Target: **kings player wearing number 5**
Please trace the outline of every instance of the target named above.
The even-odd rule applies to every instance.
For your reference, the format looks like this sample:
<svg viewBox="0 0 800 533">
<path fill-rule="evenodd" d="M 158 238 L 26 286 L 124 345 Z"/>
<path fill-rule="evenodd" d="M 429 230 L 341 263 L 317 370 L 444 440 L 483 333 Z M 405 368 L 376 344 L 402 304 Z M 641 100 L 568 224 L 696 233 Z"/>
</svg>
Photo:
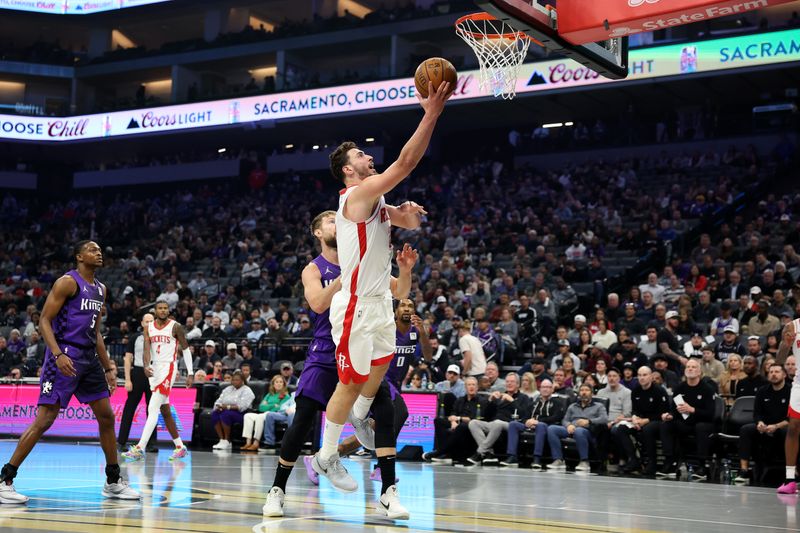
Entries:
<svg viewBox="0 0 800 533">
<path fill-rule="evenodd" d="M 101 494 L 107 498 L 138 500 L 140 495 L 128 486 L 121 476 L 117 457 L 114 418 L 109 399 L 116 386 L 116 372 L 108 356 L 98 323 L 105 301 L 106 287 L 95 278 L 95 270 L 103 265 L 101 248 L 94 241 L 80 241 L 72 248 L 78 267 L 68 272 L 55 282 L 42 310 L 39 324 L 41 333 L 47 346 L 40 381 L 41 387 L 36 419 L 20 437 L 15 451 L 0 473 L 0 503 L 25 503 L 29 498 L 16 492 L 13 483 L 19 467 L 45 432 L 50 428 L 62 408 L 68 405 L 73 394 L 82 403 L 89 404 L 98 422 L 100 442 L 107 463 L 105 468 L 106 482 Z"/>
</svg>

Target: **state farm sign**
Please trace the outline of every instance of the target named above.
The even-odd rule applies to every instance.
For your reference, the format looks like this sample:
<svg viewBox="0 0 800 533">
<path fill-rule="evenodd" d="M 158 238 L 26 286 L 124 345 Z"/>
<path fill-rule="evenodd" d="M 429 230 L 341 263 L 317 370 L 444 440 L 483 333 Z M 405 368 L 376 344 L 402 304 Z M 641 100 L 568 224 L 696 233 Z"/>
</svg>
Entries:
<svg viewBox="0 0 800 533">
<path fill-rule="evenodd" d="M 558 0 L 558 33 L 571 43 L 582 44 L 651 31 L 707 20 L 729 15 L 734 15 L 791 2 L 796 0 L 674 0 L 620 0 L 604 2 L 588 2 L 584 0 Z"/>
</svg>

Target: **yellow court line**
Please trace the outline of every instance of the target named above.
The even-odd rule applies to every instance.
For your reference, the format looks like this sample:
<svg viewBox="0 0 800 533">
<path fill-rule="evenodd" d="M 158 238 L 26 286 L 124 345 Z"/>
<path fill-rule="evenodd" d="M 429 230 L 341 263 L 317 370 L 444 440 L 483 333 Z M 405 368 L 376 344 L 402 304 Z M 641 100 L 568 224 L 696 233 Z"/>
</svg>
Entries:
<svg viewBox="0 0 800 533">
<path fill-rule="evenodd" d="M 76 531 L 86 531 L 88 525 L 93 532 L 99 525 L 113 528 L 136 528 L 140 530 L 146 527 L 149 532 L 154 528 L 161 530 L 187 531 L 186 530 L 207 532 L 211 533 L 219 531 L 219 524 L 200 523 L 177 521 L 171 521 L 147 518 L 106 517 L 100 516 L 84 516 L 42 513 L 30 513 L 26 516 L 15 516 L 7 517 L 4 521 L 20 522 L 11 526 L 22 528 L 24 524 L 37 523 L 44 529 L 53 531 L 55 523 L 60 526 L 71 525 L 82 526 Z M 250 532 L 251 528 L 247 526 L 226 526 L 226 531 L 235 531 Z M 29 527 L 25 529 L 33 529 Z"/>
</svg>

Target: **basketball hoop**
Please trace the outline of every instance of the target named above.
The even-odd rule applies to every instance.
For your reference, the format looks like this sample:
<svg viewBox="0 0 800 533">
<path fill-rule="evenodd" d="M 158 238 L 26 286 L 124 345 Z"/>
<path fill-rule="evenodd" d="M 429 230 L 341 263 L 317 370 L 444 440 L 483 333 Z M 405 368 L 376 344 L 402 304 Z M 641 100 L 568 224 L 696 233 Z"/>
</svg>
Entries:
<svg viewBox="0 0 800 533">
<path fill-rule="evenodd" d="M 482 90 L 490 90 L 495 97 L 501 96 L 505 99 L 513 99 L 516 93 L 516 85 L 519 67 L 525 58 L 530 44 L 533 39 L 490 14 L 482 12 L 467 15 L 460 18 L 455 22 L 456 33 L 468 44 L 477 56 L 480 67 L 479 83 Z"/>
</svg>

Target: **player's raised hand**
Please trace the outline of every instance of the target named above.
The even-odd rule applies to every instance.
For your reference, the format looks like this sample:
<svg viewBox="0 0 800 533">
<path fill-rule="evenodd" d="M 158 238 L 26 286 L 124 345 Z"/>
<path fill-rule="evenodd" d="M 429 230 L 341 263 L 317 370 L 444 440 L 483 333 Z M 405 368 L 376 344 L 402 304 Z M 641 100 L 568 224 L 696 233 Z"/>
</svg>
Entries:
<svg viewBox="0 0 800 533">
<path fill-rule="evenodd" d="M 412 201 L 406 201 L 398 207 L 398 210 L 404 213 L 422 215 L 427 215 L 427 212 L 424 207 Z"/>
<path fill-rule="evenodd" d="M 416 95 L 420 102 L 420 104 L 427 114 L 432 114 L 437 117 L 442 113 L 445 104 L 452 94 L 454 89 L 449 82 L 443 82 L 434 90 L 432 82 L 429 82 L 428 89 L 428 98 L 423 98 L 417 91 Z"/>
<path fill-rule="evenodd" d="M 424 327 L 422 319 L 417 315 L 416 314 L 411 316 L 411 320 L 412 326 L 413 326 L 418 330 L 420 330 Z"/>
<path fill-rule="evenodd" d="M 405 243 L 402 249 L 397 252 L 396 260 L 398 267 L 402 270 L 410 271 L 414 266 L 418 259 L 418 254 L 416 250 L 411 247 L 409 243 Z"/>
</svg>

